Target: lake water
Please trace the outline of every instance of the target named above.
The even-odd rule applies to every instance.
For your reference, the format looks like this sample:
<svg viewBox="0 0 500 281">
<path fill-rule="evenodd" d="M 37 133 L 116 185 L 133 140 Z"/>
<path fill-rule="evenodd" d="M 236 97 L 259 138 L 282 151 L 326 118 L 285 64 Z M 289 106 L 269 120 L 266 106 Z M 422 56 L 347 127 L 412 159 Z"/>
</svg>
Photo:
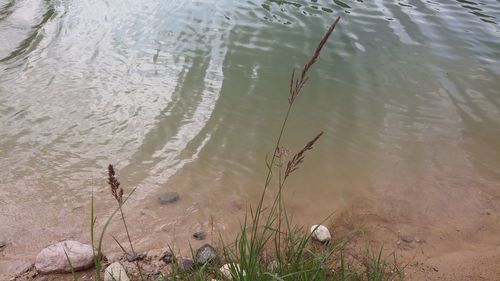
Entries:
<svg viewBox="0 0 500 281">
<path fill-rule="evenodd" d="M 341 0 L 244 1 L 96 0 L 82 1 L 0 0 L 0 239 L 11 243 L 0 258 L 0 271 L 15 269 L 17 260 L 30 260 L 43 245 L 68 237 L 88 241 L 88 220 L 91 191 L 95 190 L 98 218 L 104 218 L 114 206 L 105 181 L 107 164 L 114 163 L 125 191 L 138 187 L 127 208 L 138 246 L 143 249 L 170 241 L 188 241 L 191 233 L 198 230 L 229 231 L 260 192 L 265 176 L 265 157 L 271 150 L 286 108 L 289 78 L 293 68 L 298 68 L 307 60 L 327 27 L 337 15 L 343 18 L 310 74 L 310 79 L 292 114 L 284 143 L 293 152 L 322 129 L 326 132 L 288 183 L 287 202 L 299 220 L 320 220 L 333 211 L 349 208 L 359 198 L 373 204 L 373 212 L 393 215 L 394 220 L 445 230 L 459 224 L 474 229 L 477 218 L 470 215 L 486 210 L 500 212 L 500 0 L 383 1 Z M 167 191 L 179 191 L 181 201 L 160 207 L 156 197 Z"/>
</svg>

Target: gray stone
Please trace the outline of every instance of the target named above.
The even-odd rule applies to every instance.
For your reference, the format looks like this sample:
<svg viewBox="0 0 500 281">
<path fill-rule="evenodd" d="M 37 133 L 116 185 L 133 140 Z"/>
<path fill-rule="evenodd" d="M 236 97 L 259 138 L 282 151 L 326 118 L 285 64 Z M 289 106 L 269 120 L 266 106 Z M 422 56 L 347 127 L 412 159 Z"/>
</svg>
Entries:
<svg viewBox="0 0 500 281">
<path fill-rule="evenodd" d="M 92 246 L 78 242 L 78 241 L 67 240 L 52 245 L 42 249 L 36 258 L 35 266 L 37 271 L 44 274 L 51 273 L 58 273 L 71 272 L 71 268 L 67 258 L 69 258 L 74 270 L 77 271 L 87 269 L 93 266 L 93 251 Z"/>
<path fill-rule="evenodd" d="M 414 237 L 410 235 L 400 235 L 400 239 L 404 242 L 406 243 L 410 243 L 414 241 Z"/>
<path fill-rule="evenodd" d="M 196 232 L 193 234 L 193 238 L 197 240 L 205 240 L 206 238 L 206 233 L 203 231 L 198 231 L 200 232 Z"/>
<path fill-rule="evenodd" d="M 197 250 L 196 255 L 196 263 L 200 265 L 202 265 L 213 260 L 217 258 L 217 255 L 215 250 L 211 245 L 207 244 L 205 244 Z"/>
<path fill-rule="evenodd" d="M 135 254 L 131 252 L 128 252 L 124 254 L 124 259 L 129 262 L 133 262 L 138 260 L 142 260 L 147 256 L 144 254 L 139 254 L 135 253 Z"/>
<path fill-rule="evenodd" d="M 169 264 L 173 262 L 174 261 L 174 257 L 173 253 L 169 250 L 168 250 L 164 252 L 160 259 L 167 264 Z"/>
<path fill-rule="evenodd" d="M 113 263 L 107 267 L 104 273 L 104 281 L 127 281 L 131 280 L 129 279 L 123 266 L 118 262 Z"/>
<path fill-rule="evenodd" d="M 162 195 L 158 198 L 161 205 L 165 205 L 176 202 L 177 201 L 180 199 L 180 196 L 178 192 L 166 192 L 166 193 Z"/>
<path fill-rule="evenodd" d="M 193 260 L 192 259 L 184 258 L 180 260 L 179 265 L 182 270 L 186 271 L 190 271 L 194 269 L 195 265 Z"/>
</svg>

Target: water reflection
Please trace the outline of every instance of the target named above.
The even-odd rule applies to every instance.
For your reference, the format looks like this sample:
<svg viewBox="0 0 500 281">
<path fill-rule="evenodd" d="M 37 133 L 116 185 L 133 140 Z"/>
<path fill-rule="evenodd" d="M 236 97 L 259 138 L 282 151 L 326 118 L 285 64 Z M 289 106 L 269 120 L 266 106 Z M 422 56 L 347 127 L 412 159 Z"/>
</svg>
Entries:
<svg viewBox="0 0 500 281">
<path fill-rule="evenodd" d="M 252 199 L 259 191 L 263 160 L 273 142 L 274 132 L 286 105 L 286 88 L 292 68 L 298 68 L 309 56 L 324 29 L 336 15 L 343 15 L 342 22 L 311 75 L 306 92 L 290 121 L 295 129 L 287 133 L 290 149 L 300 147 L 305 138 L 324 128 L 327 134 L 298 177 L 291 182 L 292 206 L 303 207 L 304 202 L 317 202 L 310 213 L 321 215 L 342 204 L 349 204 L 351 196 L 362 191 L 380 192 L 390 185 L 392 194 L 412 193 L 422 201 L 404 202 L 420 217 L 418 206 L 423 202 L 438 209 L 439 186 L 448 186 L 453 179 L 460 179 L 475 187 L 492 185 L 499 178 L 500 158 L 496 141 L 500 136 L 499 64 L 500 48 L 498 21 L 500 10 L 497 1 L 347 1 L 343 0 L 283 1 L 135 1 L 101 0 L 56 2 L 35 0 L 13 1 L 0 2 L 0 187 L 2 232 L 9 238 L 16 237 L 25 248 L 17 252 L 28 252 L 54 238 L 24 231 L 28 227 L 49 225 L 51 233 L 69 234 L 63 226 L 73 224 L 82 214 L 70 210 L 72 205 L 82 205 L 92 189 L 105 192 L 104 182 L 99 181 L 107 164 L 115 163 L 125 187 L 139 187 L 133 206 L 147 211 L 148 221 L 139 214 L 131 218 L 141 222 L 155 235 L 161 236 L 165 217 L 176 227 L 176 233 L 189 233 L 193 220 L 203 226 L 210 215 L 223 227 L 234 213 L 233 206 Z M 157 209 L 155 198 L 159 193 L 175 188 L 184 198 L 172 209 Z M 18 213 L 24 220 L 11 218 Z M 419 198 L 432 193 L 434 198 Z"/>
<path fill-rule="evenodd" d="M 29 33 L 28 37 L 24 39 L 14 51 L 5 57 L 0 59 L 0 62 L 6 62 L 26 53 L 37 48 L 37 42 L 42 41 L 42 36 L 40 32 L 46 22 L 47 22 L 53 18 L 55 14 L 53 7 L 48 7 L 47 11 L 43 14 L 41 22 L 36 25 L 32 27 L 32 31 Z"/>
<path fill-rule="evenodd" d="M 488 23 L 497 24 L 494 20 L 495 20 L 495 17 L 485 14 L 484 15 L 483 9 L 479 8 L 479 5 L 482 5 L 482 3 L 476 3 L 471 1 L 463 0 L 456 0 L 464 5 L 460 6 L 467 9 L 469 10 L 471 14 L 478 16 L 481 20 Z"/>
<path fill-rule="evenodd" d="M 1 21 L 8 17 L 14 11 L 14 7 L 16 0 L 9 0 L 7 3 L 3 4 L 0 8 L 0 21 Z"/>
</svg>

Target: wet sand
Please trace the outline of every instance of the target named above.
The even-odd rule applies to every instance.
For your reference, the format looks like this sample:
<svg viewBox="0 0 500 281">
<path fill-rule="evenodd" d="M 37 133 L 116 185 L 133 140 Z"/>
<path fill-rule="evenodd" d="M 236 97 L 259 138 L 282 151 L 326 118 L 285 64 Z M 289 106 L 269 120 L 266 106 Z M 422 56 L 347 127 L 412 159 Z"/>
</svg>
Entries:
<svg viewBox="0 0 500 281">
<path fill-rule="evenodd" d="M 353 230 L 362 230 L 364 235 L 357 235 L 350 246 L 362 251 L 368 248 L 376 251 L 382 247 L 387 260 L 391 260 L 393 254 L 401 265 L 406 266 L 405 273 L 406 280 L 499 280 L 500 276 L 500 210 L 498 186 L 492 185 L 472 185 L 455 178 L 446 187 L 442 185 L 425 185 L 426 192 L 415 192 L 402 188 L 397 189 L 388 184 L 376 189 L 352 197 L 350 206 L 339 208 L 330 222 L 335 237 L 341 236 Z M 180 254 L 189 256 L 189 245 L 195 248 L 208 241 L 217 240 L 220 232 L 225 238 L 234 237 L 238 230 L 237 225 L 242 218 L 248 203 L 244 201 L 222 202 L 211 202 L 220 205 L 226 215 L 224 219 L 213 217 L 212 223 L 206 220 L 209 214 L 198 214 L 199 221 L 193 222 L 193 214 L 184 216 L 178 214 L 174 224 L 182 227 L 170 227 L 169 224 L 159 225 L 152 231 L 147 220 L 140 222 L 138 218 L 152 217 L 153 211 L 159 207 L 154 205 L 156 198 L 152 199 L 147 204 L 155 207 L 146 208 L 142 207 L 140 211 L 132 211 L 133 206 L 127 211 L 132 213 L 128 216 L 135 224 L 132 234 L 138 251 L 146 252 L 152 249 L 164 248 L 168 245 L 175 245 Z M 0 257 L 0 267 L 2 274 L 2 280 L 32 263 L 38 249 L 24 246 L 17 242 L 9 242 Z M 297 223 L 306 225 L 317 218 L 317 213 L 314 207 L 310 208 L 311 213 L 300 204 L 292 203 L 290 209 Z M 87 234 L 75 231 L 73 236 L 55 235 L 48 237 L 40 237 L 40 241 L 55 242 L 53 237 L 68 238 L 76 238 L 88 243 Z M 107 255 L 112 259 L 116 259 L 120 254 L 120 250 L 107 238 Z M 208 236 L 206 241 L 196 241 L 190 236 L 198 230 L 207 231 Z M 120 224 L 115 222 L 109 231 L 118 235 L 118 239 L 124 239 L 124 235 L 120 231 Z M 170 213 L 176 208 L 183 208 L 181 200 L 179 206 L 173 204 L 162 207 L 164 212 Z M 182 200 L 189 201 L 185 196 Z M 84 208 L 79 213 L 85 213 Z M 450 194 L 447 190 L 454 190 Z"/>
</svg>

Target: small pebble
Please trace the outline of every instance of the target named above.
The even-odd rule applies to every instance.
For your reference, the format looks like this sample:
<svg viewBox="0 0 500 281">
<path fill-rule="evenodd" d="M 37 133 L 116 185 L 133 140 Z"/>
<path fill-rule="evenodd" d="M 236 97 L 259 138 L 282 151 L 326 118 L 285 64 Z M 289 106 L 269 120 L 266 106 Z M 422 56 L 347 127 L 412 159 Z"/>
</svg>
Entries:
<svg viewBox="0 0 500 281">
<path fill-rule="evenodd" d="M 144 259 L 145 256 L 141 254 L 136 254 L 129 252 L 124 255 L 126 260 L 129 262 L 133 262 L 137 260 L 141 260 Z"/>
<path fill-rule="evenodd" d="M 116 281 L 114 280 L 128 281 L 130 280 L 128 276 L 125 268 L 118 262 L 115 262 L 111 264 L 105 269 L 104 276 L 104 281 Z"/>
<path fill-rule="evenodd" d="M 312 234 L 312 237 L 317 240 L 324 243 L 329 241 L 330 239 L 331 241 L 331 235 L 329 231 L 325 226 L 321 225 L 313 225 L 310 230 Z"/>
<path fill-rule="evenodd" d="M 206 233 L 204 231 L 200 231 L 198 232 L 197 232 L 193 234 L 193 238 L 197 240 L 205 240 L 206 238 Z"/>
<path fill-rule="evenodd" d="M 202 265 L 213 260 L 217 258 L 217 255 L 215 250 L 211 245 L 207 244 L 205 244 L 197 250 L 196 255 L 196 260 L 197 264 Z"/>
<path fill-rule="evenodd" d="M 186 258 L 181 260 L 179 264 L 182 270 L 186 271 L 190 271 L 194 269 L 195 265 L 193 260 L 191 259 Z"/>
<path fill-rule="evenodd" d="M 164 252 L 160 259 L 161 260 L 167 264 L 169 264 L 173 262 L 174 258 L 174 256 L 170 250 L 168 250 Z"/>
<path fill-rule="evenodd" d="M 406 243 L 410 243 L 414 241 L 414 238 L 412 236 L 408 235 L 400 235 L 400 239 L 404 242 Z"/>
<path fill-rule="evenodd" d="M 161 205 L 165 205 L 176 202 L 177 201 L 180 199 L 180 196 L 178 192 L 166 192 L 166 193 L 162 195 L 158 198 L 159 202 Z"/>
<path fill-rule="evenodd" d="M 230 280 L 232 280 L 232 276 L 231 269 L 233 269 L 238 274 L 240 274 L 240 265 L 236 263 L 226 263 L 228 264 L 224 264 L 219 270 L 224 277 Z M 243 269 L 242 275 L 245 276 L 246 274 L 246 273 Z"/>
</svg>

